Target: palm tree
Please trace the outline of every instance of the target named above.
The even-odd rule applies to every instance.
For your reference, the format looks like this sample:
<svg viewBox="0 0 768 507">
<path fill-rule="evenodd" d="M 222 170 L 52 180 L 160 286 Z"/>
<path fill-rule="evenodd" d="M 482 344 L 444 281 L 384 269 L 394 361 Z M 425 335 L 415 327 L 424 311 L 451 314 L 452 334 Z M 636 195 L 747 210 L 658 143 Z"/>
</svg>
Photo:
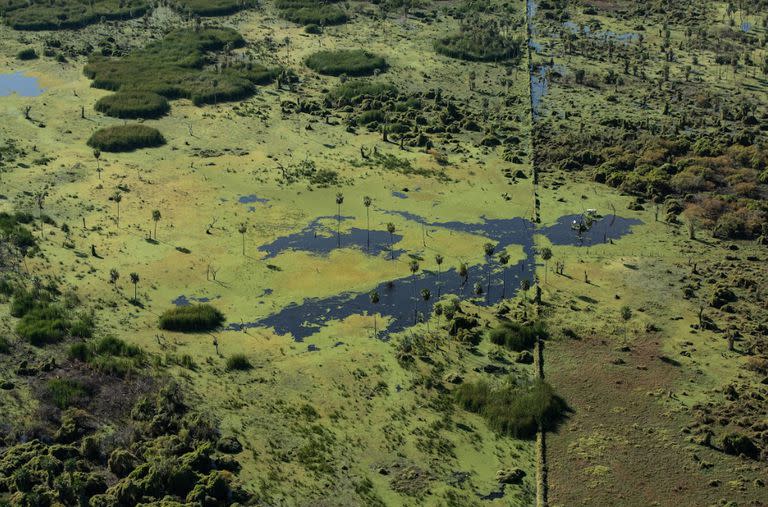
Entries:
<svg viewBox="0 0 768 507">
<path fill-rule="evenodd" d="M 437 317 L 437 323 L 439 329 L 440 327 L 440 318 L 443 313 L 443 308 L 441 304 L 437 302 L 434 306 L 434 312 Z"/>
<path fill-rule="evenodd" d="M 418 300 L 416 294 L 416 280 L 415 276 L 419 269 L 419 263 L 415 260 L 411 260 L 409 266 L 410 271 L 414 276 L 413 283 L 414 311 L 414 325 L 417 321 L 417 306 Z"/>
<path fill-rule="evenodd" d="M 372 203 L 372 198 L 366 195 L 363 199 L 363 203 L 366 209 L 367 225 L 367 250 L 370 251 L 370 218 L 369 209 Z"/>
<path fill-rule="evenodd" d="M 161 214 L 159 210 L 153 210 L 152 213 L 152 219 L 154 222 L 154 236 L 155 242 L 157 239 L 157 227 L 158 223 L 162 217 Z"/>
<path fill-rule="evenodd" d="M 425 288 L 423 288 L 420 292 L 422 298 L 425 302 L 426 304 L 431 298 L 431 293 L 429 289 Z M 430 316 L 425 313 L 425 318 L 427 326 L 427 330 L 429 334 L 429 317 Z"/>
<path fill-rule="evenodd" d="M 247 226 L 246 223 L 243 223 L 239 226 L 238 231 L 242 237 L 242 253 L 244 257 L 245 255 L 245 234 L 247 230 Z"/>
<path fill-rule="evenodd" d="M 387 231 L 389 232 L 390 238 L 390 252 L 391 260 L 395 259 L 394 258 L 393 253 L 393 236 L 395 232 L 395 225 L 391 222 L 390 221 L 387 225 Z"/>
<path fill-rule="evenodd" d="M 99 159 L 100 161 L 101 152 L 98 148 L 92 151 L 95 159 L 96 159 L 97 163 L 97 171 L 99 178 L 100 180 L 101 178 L 101 171 L 100 164 Z"/>
<path fill-rule="evenodd" d="M 625 305 L 621 308 L 620 312 L 622 320 L 625 322 L 625 339 L 628 338 L 628 334 L 629 328 L 628 323 L 632 316 L 632 311 L 630 307 Z"/>
<path fill-rule="evenodd" d="M 463 262 L 459 264 L 458 270 L 458 274 L 462 280 L 461 283 L 460 287 L 463 288 L 466 284 L 468 280 L 469 273 L 468 272 L 468 266 Z"/>
<path fill-rule="evenodd" d="M 528 295 L 527 293 L 531 286 L 531 285 L 530 281 L 526 278 L 525 278 L 521 280 L 521 285 L 520 287 L 523 292 L 524 297 L 525 309 L 525 313 L 527 316 Z"/>
<path fill-rule="evenodd" d="M 487 297 L 490 298 L 490 283 L 491 265 L 491 261 L 495 251 L 495 246 L 491 243 L 485 243 L 483 248 L 487 263 L 486 272 L 487 270 Z"/>
<path fill-rule="evenodd" d="M 118 192 L 114 194 L 113 199 L 117 206 L 117 213 L 116 222 L 118 229 L 119 227 L 120 211 L 120 203 L 122 199 L 122 195 Z"/>
<path fill-rule="evenodd" d="M 548 260 L 552 258 L 552 250 L 548 247 L 544 247 L 541 251 L 541 256 L 545 263 L 545 284 L 547 281 L 547 274 L 548 270 L 547 266 L 548 264 Z"/>
<path fill-rule="evenodd" d="M 502 276 L 503 282 L 502 295 L 502 299 L 506 298 L 505 297 L 506 283 L 506 266 L 509 262 L 510 258 L 509 254 L 505 252 L 501 252 L 499 255 L 498 260 L 502 268 Z"/>
<path fill-rule="evenodd" d="M 119 273 L 117 269 L 113 268 L 110 271 L 110 283 L 112 284 L 116 284 L 116 283 L 119 278 Z"/>
<path fill-rule="evenodd" d="M 435 254 L 435 261 L 437 265 L 437 296 L 439 299 L 441 289 L 440 282 L 441 270 L 441 266 L 444 260 L 443 256 L 439 254 Z"/>
<path fill-rule="evenodd" d="M 375 306 L 379 303 L 380 299 L 378 292 L 376 290 L 372 290 L 369 295 L 371 303 Z M 376 313 L 377 312 L 373 311 L 374 327 L 374 338 L 377 338 L 377 326 Z"/>
<path fill-rule="evenodd" d="M 336 195 L 337 213 L 337 246 L 340 247 L 340 237 L 341 205 L 344 200 L 343 194 L 339 191 Z"/>
<path fill-rule="evenodd" d="M 130 274 L 130 278 L 131 282 L 134 286 L 134 301 L 138 301 L 137 296 L 137 284 L 139 283 L 140 279 L 139 275 L 137 273 L 133 272 L 131 273 Z"/>
</svg>

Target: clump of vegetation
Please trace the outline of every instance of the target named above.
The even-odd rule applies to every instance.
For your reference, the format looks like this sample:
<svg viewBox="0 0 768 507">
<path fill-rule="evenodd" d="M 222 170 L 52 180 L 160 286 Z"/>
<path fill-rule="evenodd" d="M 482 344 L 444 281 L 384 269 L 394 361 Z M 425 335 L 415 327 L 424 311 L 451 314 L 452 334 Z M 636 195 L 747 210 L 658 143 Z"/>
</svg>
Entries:
<svg viewBox="0 0 768 507">
<path fill-rule="evenodd" d="M 24 61 L 36 59 L 38 58 L 38 55 L 34 48 L 25 48 L 17 53 L 17 59 Z"/>
<path fill-rule="evenodd" d="M 397 90 L 395 86 L 391 84 L 377 81 L 373 81 L 361 79 L 362 80 L 353 80 L 342 83 L 328 93 L 327 98 L 332 101 L 336 101 L 342 99 L 352 102 L 356 102 L 363 97 L 379 97 L 396 94 Z"/>
<path fill-rule="evenodd" d="M 4 336 L 0 336 L 0 354 L 9 354 L 11 350 L 11 346 L 10 342 L 8 338 Z"/>
<path fill-rule="evenodd" d="M 119 59 L 93 55 L 84 69 L 85 75 L 93 80 L 93 87 L 116 91 L 127 92 L 143 91 L 155 93 L 169 99 L 187 98 L 197 105 L 242 99 L 252 94 L 256 85 L 272 82 L 279 72 L 251 62 L 231 63 L 230 58 L 222 63 L 219 71 L 206 69 L 207 64 L 215 63 L 209 52 L 227 51 L 243 46 L 245 41 L 237 31 L 227 28 L 207 28 L 199 30 L 180 30 L 170 33 L 164 38 Z"/>
<path fill-rule="evenodd" d="M 67 334 L 71 324 L 64 309 L 56 305 L 40 305 L 33 308 L 26 312 L 16 326 L 16 331 L 19 336 L 35 346 L 41 346 L 61 341 Z"/>
<path fill-rule="evenodd" d="M 548 335 L 544 324 L 540 322 L 526 323 L 522 324 L 514 322 L 505 322 L 493 329 L 489 334 L 490 341 L 496 345 L 503 346 L 511 350 L 518 352 L 525 350 L 531 349 L 539 338 L 546 339 Z"/>
<path fill-rule="evenodd" d="M 460 33 L 435 40 L 435 50 L 439 53 L 450 57 L 464 60 L 485 62 L 494 61 L 519 60 L 523 53 L 524 45 L 522 39 L 512 37 L 506 34 L 506 28 L 502 28 L 496 20 L 485 20 L 478 18 L 473 18 L 462 23 Z"/>
<path fill-rule="evenodd" d="M 518 438 L 529 438 L 534 437 L 540 423 L 546 429 L 552 429 L 564 415 L 566 408 L 565 402 L 555 394 L 551 386 L 544 381 L 538 380 L 532 383 L 523 385 L 508 385 L 496 388 L 484 381 L 463 384 L 455 390 L 456 402 L 464 409 L 484 416 L 490 427 L 502 434 Z"/>
<path fill-rule="evenodd" d="M 52 404 L 63 410 L 73 406 L 78 406 L 83 404 L 89 397 L 91 393 L 87 386 L 77 380 L 69 379 L 52 379 L 46 382 L 44 390 L 44 396 L 49 399 Z"/>
<path fill-rule="evenodd" d="M 346 22 L 348 18 L 345 12 L 337 6 L 331 4 L 339 0 L 333 0 L 323 3 L 316 2 L 315 0 L 276 0 L 275 5 L 278 10 L 281 17 L 292 22 L 303 25 L 313 25 L 326 26 L 342 24 Z"/>
<path fill-rule="evenodd" d="M 127 125 L 121 125 L 103 128 L 97 131 L 87 141 L 87 145 L 105 152 L 121 152 L 132 151 L 136 149 L 161 146 L 165 143 L 165 139 L 157 129 L 139 124 L 131 124 Z"/>
<path fill-rule="evenodd" d="M 311 69 L 321 74 L 336 76 L 344 74 L 351 76 L 364 76 L 374 74 L 375 70 L 384 71 L 387 66 L 386 60 L 382 57 L 362 50 L 340 50 L 334 51 L 328 50 L 318 52 L 311 55 L 305 61 L 306 65 Z"/>
<path fill-rule="evenodd" d="M 209 331 L 217 328 L 224 322 L 225 318 L 221 312 L 210 304 L 201 304 L 197 305 L 182 306 L 169 309 L 160 316 L 159 327 L 166 330 L 184 332 L 200 332 Z"/>
<path fill-rule="evenodd" d="M 72 344 L 68 351 L 68 356 L 72 359 L 86 363 L 96 370 L 104 374 L 120 377 L 124 377 L 133 372 L 143 364 L 144 358 L 144 353 L 141 348 L 135 345 L 131 345 L 120 339 L 112 336 L 106 336 L 94 342 L 80 342 Z"/>
<path fill-rule="evenodd" d="M 102 98 L 97 101 L 95 105 L 96 110 L 110 116 L 124 119 L 153 118 L 157 118 L 166 114 L 169 110 L 169 105 L 166 98 L 153 92 L 134 91 L 132 92 L 119 92 Z"/>
<path fill-rule="evenodd" d="M 88 2 L 84 2 L 77 0 L 59 0 L 55 2 L 45 2 L 39 1 L 21 2 L 12 0 L 4 3 L 4 14 L 8 24 L 16 30 L 27 30 L 31 31 L 44 30 L 76 29 L 103 20 L 116 20 L 136 18 L 143 15 L 148 11 L 149 5 L 145 0 L 95 0 Z"/>
<path fill-rule="evenodd" d="M 31 223 L 33 219 L 31 215 L 24 213 L 18 213 L 12 214 L 5 212 L 0 212 L 0 236 L 22 252 L 26 252 L 34 249 L 37 245 L 36 239 L 29 229 L 25 225 Z"/>
<path fill-rule="evenodd" d="M 241 371 L 250 370 L 252 366 L 249 360 L 245 354 L 235 354 L 227 358 L 226 365 L 226 369 L 230 371 Z"/>
</svg>

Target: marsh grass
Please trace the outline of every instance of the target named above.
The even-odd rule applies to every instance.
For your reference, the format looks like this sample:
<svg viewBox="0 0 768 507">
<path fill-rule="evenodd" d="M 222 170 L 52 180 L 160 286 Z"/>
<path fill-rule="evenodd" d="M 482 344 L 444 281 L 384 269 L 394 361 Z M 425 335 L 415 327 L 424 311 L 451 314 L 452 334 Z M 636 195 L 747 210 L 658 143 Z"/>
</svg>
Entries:
<svg viewBox="0 0 768 507">
<path fill-rule="evenodd" d="M 160 316 L 159 323 L 160 328 L 166 330 L 184 332 L 200 332 L 209 331 L 217 328 L 224 322 L 225 318 L 223 314 L 217 309 L 211 305 L 207 304 L 200 304 L 198 305 L 182 306 L 169 309 Z"/>
<path fill-rule="evenodd" d="M 102 98 L 97 101 L 95 105 L 95 110 L 110 116 L 123 119 L 135 119 L 142 118 L 147 119 L 160 117 L 166 114 L 170 108 L 166 98 L 158 94 L 152 92 L 136 91 L 130 92 L 119 92 Z"/>
<path fill-rule="evenodd" d="M 138 346 L 129 344 L 118 338 L 111 336 L 106 336 L 96 341 L 86 342 L 78 342 L 69 346 L 68 355 L 69 359 L 80 361 L 87 364 L 100 373 L 120 377 L 125 377 L 143 365 L 145 356 L 143 350 Z"/>
<path fill-rule="evenodd" d="M 363 79 L 353 80 L 342 83 L 328 93 L 327 98 L 332 101 L 343 99 L 354 102 L 364 97 L 379 97 L 397 94 L 397 88 L 393 85 L 388 83 Z"/>
<path fill-rule="evenodd" d="M 242 354 L 235 354 L 227 358 L 226 365 L 226 369 L 229 371 L 243 371 L 250 370 L 252 366 L 249 360 L 246 355 Z"/>
<path fill-rule="evenodd" d="M 495 388 L 485 381 L 463 384 L 455 390 L 456 402 L 465 410 L 483 415 L 490 427 L 499 433 L 517 438 L 533 438 L 540 424 L 551 430 L 563 416 L 567 408 L 563 400 L 557 396 L 551 386 L 545 382 L 539 380 L 525 385 L 507 385 Z"/>
<path fill-rule="evenodd" d="M 86 143 L 90 146 L 105 152 L 124 152 L 142 148 L 162 146 L 165 142 L 164 138 L 158 130 L 144 125 L 136 124 L 129 124 L 103 128 L 95 132 Z"/>
<path fill-rule="evenodd" d="M 51 379 L 46 382 L 44 390 L 45 396 L 49 398 L 52 404 L 63 410 L 72 406 L 81 405 L 89 398 L 91 393 L 87 386 L 73 379 Z"/>
<path fill-rule="evenodd" d="M 361 50 L 338 50 L 334 51 L 329 50 L 317 52 L 311 55 L 305 61 L 307 67 L 321 74 L 335 76 L 345 74 L 349 76 L 363 76 L 372 75 L 376 69 L 383 72 L 387 67 L 387 62 L 383 57 Z"/>
</svg>

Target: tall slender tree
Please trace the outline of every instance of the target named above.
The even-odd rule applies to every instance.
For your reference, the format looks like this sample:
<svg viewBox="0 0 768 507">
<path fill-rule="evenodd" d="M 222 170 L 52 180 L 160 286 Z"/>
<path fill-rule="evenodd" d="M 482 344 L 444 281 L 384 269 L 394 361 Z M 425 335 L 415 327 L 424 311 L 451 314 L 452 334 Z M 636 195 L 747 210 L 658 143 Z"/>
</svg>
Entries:
<svg viewBox="0 0 768 507">
<path fill-rule="evenodd" d="M 491 263 L 493 256 L 495 252 L 495 246 L 491 243 L 485 243 L 483 247 L 486 260 L 487 284 L 487 298 L 490 298 L 490 283 L 491 267 Z"/>
<path fill-rule="evenodd" d="M 437 298 L 439 298 L 441 293 L 441 266 L 443 263 L 444 259 L 442 255 L 436 253 L 435 257 L 435 261 L 437 265 Z"/>
<path fill-rule="evenodd" d="M 545 283 L 547 283 L 548 263 L 548 259 L 549 261 L 552 257 L 552 250 L 548 247 L 543 247 L 540 254 L 545 263 Z"/>
<path fill-rule="evenodd" d="M 420 292 L 422 299 L 426 304 L 427 309 L 429 308 L 428 302 L 431 298 L 431 292 L 428 288 L 423 288 Z M 427 332 L 430 333 L 429 326 L 429 312 L 428 309 L 424 314 L 424 318 L 426 322 L 427 328 Z"/>
<path fill-rule="evenodd" d="M 239 225 L 238 231 L 242 237 L 242 255 L 245 256 L 245 235 L 247 231 L 247 223 L 243 223 Z"/>
<path fill-rule="evenodd" d="M 336 193 L 337 215 L 337 246 L 340 247 L 341 243 L 340 236 L 340 232 L 341 210 L 341 206 L 344 200 L 344 195 L 340 192 Z"/>
<path fill-rule="evenodd" d="M 97 162 L 97 173 L 100 180 L 101 178 L 101 171 L 100 162 L 101 152 L 99 149 L 95 149 L 94 151 L 93 149 L 93 155 L 94 157 Z"/>
<path fill-rule="evenodd" d="M 158 210 L 153 210 L 152 213 L 152 219 L 154 223 L 154 239 L 156 242 L 157 238 L 157 227 L 158 223 L 162 217 L 160 211 Z"/>
<path fill-rule="evenodd" d="M 374 307 L 379 303 L 380 299 L 378 292 L 376 290 L 372 290 L 369 295 L 371 303 Z M 372 311 L 374 322 L 374 338 L 377 338 L 378 333 L 377 330 L 377 320 L 375 307 Z"/>
<path fill-rule="evenodd" d="M 373 201 L 371 197 L 365 196 L 363 199 L 363 203 L 366 209 L 367 227 L 367 250 L 370 251 L 370 207 Z"/>
<path fill-rule="evenodd" d="M 412 282 L 413 289 L 414 307 L 414 324 L 418 323 L 417 322 L 417 316 L 418 302 L 416 290 L 416 278 L 415 276 L 419 269 L 419 263 L 415 260 L 411 260 L 409 266 L 410 271 L 412 275 L 414 275 Z"/>
<path fill-rule="evenodd" d="M 118 228 L 119 228 L 120 212 L 120 204 L 122 200 L 122 194 L 118 192 L 113 195 L 113 200 L 116 204 L 117 209 L 116 222 Z"/>
<path fill-rule="evenodd" d="M 469 274 L 468 269 L 468 267 L 466 263 L 462 262 L 459 266 L 457 271 L 460 278 L 461 278 L 461 282 L 460 287 L 463 288 L 466 284 L 468 281 Z"/>
<path fill-rule="evenodd" d="M 390 236 L 390 256 L 392 261 L 394 259 L 393 248 L 393 242 L 394 238 L 393 238 L 396 228 L 395 230 L 395 225 L 391 222 L 390 221 L 387 225 L 387 230 Z"/>
<path fill-rule="evenodd" d="M 498 260 L 502 268 L 502 299 L 504 299 L 506 294 L 505 295 L 506 289 L 506 267 L 510 259 L 509 254 L 504 251 L 499 254 Z"/>
<path fill-rule="evenodd" d="M 132 285 L 133 283 L 134 289 L 134 301 L 138 302 L 137 293 L 137 286 L 140 280 L 139 274 L 134 272 L 133 272 L 129 274 Z"/>
</svg>

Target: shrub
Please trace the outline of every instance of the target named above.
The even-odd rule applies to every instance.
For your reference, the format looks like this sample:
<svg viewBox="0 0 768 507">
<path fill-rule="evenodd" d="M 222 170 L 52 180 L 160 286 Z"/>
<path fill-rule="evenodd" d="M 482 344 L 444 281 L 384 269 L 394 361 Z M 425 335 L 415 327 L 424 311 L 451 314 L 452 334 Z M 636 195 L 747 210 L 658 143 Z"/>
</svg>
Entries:
<svg viewBox="0 0 768 507">
<path fill-rule="evenodd" d="M 518 352 L 532 348 L 539 337 L 545 339 L 548 335 L 545 326 L 540 322 L 521 324 L 512 322 L 508 322 L 502 324 L 491 331 L 489 335 L 491 342 L 497 345 L 503 346 L 511 350 Z"/>
<path fill-rule="evenodd" d="M 384 112 L 378 109 L 373 109 L 362 112 L 358 118 L 357 117 L 357 122 L 361 125 L 367 125 L 373 123 L 384 123 L 386 120 L 386 116 Z"/>
<path fill-rule="evenodd" d="M 0 354 L 9 354 L 11 349 L 11 345 L 9 340 L 7 337 L 1 336 L 0 337 Z"/>
<path fill-rule="evenodd" d="M 724 436 L 721 443 L 723 450 L 726 454 L 738 455 L 742 454 L 753 459 L 757 459 L 760 453 L 759 449 L 749 437 L 740 433 L 733 432 Z"/>
<path fill-rule="evenodd" d="M 161 133 L 155 129 L 144 125 L 134 124 L 129 124 L 103 128 L 95 132 L 87 142 L 88 145 L 105 152 L 124 152 L 142 148 L 155 147 L 165 144 L 165 140 Z"/>
<path fill-rule="evenodd" d="M 89 398 L 90 393 L 88 388 L 79 382 L 71 379 L 50 379 L 45 386 L 45 394 L 55 406 L 63 410 L 75 405 L 80 405 Z"/>
<path fill-rule="evenodd" d="M 93 335 L 93 331 L 95 324 L 92 316 L 88 315 L 81 317 L 73 322 L 69 330 L 70 336 L 80 338 L 89 338 Z"/>
<path fill-rule="evenodd" d="M 97 22 L 101 19 L 112 20 L 128 19 L 141 16 L 149 9 L 145 0 L 96 0 L 88 3 L 72 0 L 60 0 L 56 2 L 9 2 L 5 7 L 5 16 L 9 25 L 16 30 L 46 30 L 75 29 Z"/>
<path fill-rule="evenodd" d="M 346 74 L 350 76 L 363 76 L 373 74 L 376 69 L 383 71 L 387 68 L 387 63 L 383 57 L 361 50 L 340 50 L 334 51 L 328 50 L 315 53 L 308 57 L 305 62 L 309 68 L 321 74 L 327 75 L 338 76 L 342 74 Z"/>
<path fill-rule="evenodd" d="M 455 394 L 456 400 L 463 409 L 480 414 L 486 419 L 490 427 L 502 434 L 520 438 L 530 438 L 534 436 L 540 423 L 547 429 L 552 429 L 560 420 L 566 409 L 564 401 L 555 394 L 550 385 L 542 381 L 538 380 L 530 384 L 522 386 L 511 385 L 493 389 L 486 381 L 463 384 L 456 389 Z"/>
<path fill-rule="evenodd" d="M 38 55 L 34 48 L 25 48 L 17 53 L 17 59 L 27 61 L 25 60 L 30 60 L 37 59 Z"/>
<path fill-rule="evenodd" d="M 217 309 L 211 305 L 207 304 L 200 304 L 173 308 L 168 310 L 161 315 L 159 322 L 159 327 L 165 330 L 185 332 L 194 332 L 209 331 L 215 329 L 223 323 L 225 319 L 223 314 Z"/>
<path fill-rule="evenodd" d="M 32 222 L 33 216 L 23 213 L 10 214 L 5 212 L 0 212 L 0 235 L 16 247 L 24 252 L 36 248 L 37 244 L 35 238 L 29 230 L 24 225 Z"/>
<path fill-rule="evenodd" d="M 24 339 L 28 341 L 35 346 L 42 346 L 46 344 L 55 343 L 59 341 L 65 337 L 70 325 L 70 321 L 66 318 L 66 314 L 60 307 L 51 305 L 45 305 L 36 307 L 32 309 L 23 316 L 17 325 L 16 332 Z"/>
<path fill-rule="evenodd" d="M 136 357 L 143 355 L 141 348 L 135 345 L 131 345 L 120 339 L 113 336 L 107 336 L 102 338 L 93 345 L 93 350 L 95 354 L 111 356 Z"/>
<path fill-rule="evenodd" d="M 304 27 L 304 32 L 308 34 L 318 34 L 322 33 L 322 31 L 321 27 L 316 24 L 309 24 Z"/>
<path fill-rule="evenodd" d="M 78 342 L 70 345 L 68 352 L 68 357 L 74 360 L 78 360 L 82 362 L 87 362 L 92 358 L 93 354 L 91 347 L 87 343 L 83 342 Z"/>
<path fill-rule="evenodd" d="M 516 38 L 510 38 L 503 35 L 490 23 L 481 24 L 477 21 L 468 26 L 463 26 L 460 33 L 441 38 L 435 41 L 434 47 L 437 52 L 446 56 L 463 60 L 487 62 L 492 61 L 517 60 L 522 56 L 524 47 L 522 39 Z"/>
<path fill-rule="evenodd" d="M 169 105 L 165 97 L 151 92 L 134 91 L 132 92 L 119 92 L 102 98 L 97 101 L 95 105 L 96 110 L 109 116 L 126 119 L 149 118 L 157 118 L 166 114 L 169 110 Z"/>
<path fill-rule="evenodd" d="M 230 371 L 236 370 L 241 371 L 250 370 L 252 366 L 249 360 L 246 355 L 242 354 L 235 354 L 227 358 L 226 365 L 226 369 Z"/>
</svg>

